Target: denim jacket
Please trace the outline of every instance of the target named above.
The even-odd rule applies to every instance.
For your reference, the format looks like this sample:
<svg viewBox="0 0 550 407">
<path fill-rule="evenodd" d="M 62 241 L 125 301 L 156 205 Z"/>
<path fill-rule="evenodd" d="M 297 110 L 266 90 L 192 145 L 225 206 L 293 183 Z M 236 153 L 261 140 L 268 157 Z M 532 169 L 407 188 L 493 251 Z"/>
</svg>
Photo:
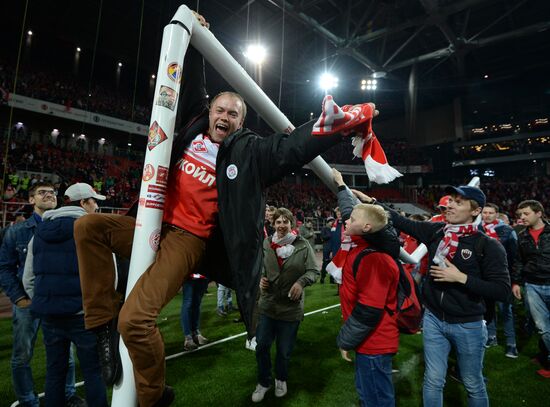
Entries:
<svg viewBox="0 0 550 407">
<path fill-rule="evenodd" d="M 27 295 L 23 287 L 22 280 L 28 244 L 34 234 L 37 224 L 36 217 L 32 216 L 24 222 L 9 227 L 5 234 L 0 250 L 0 284 L 14 305 L 21 298 L 27 298 Z"/>
</svg>

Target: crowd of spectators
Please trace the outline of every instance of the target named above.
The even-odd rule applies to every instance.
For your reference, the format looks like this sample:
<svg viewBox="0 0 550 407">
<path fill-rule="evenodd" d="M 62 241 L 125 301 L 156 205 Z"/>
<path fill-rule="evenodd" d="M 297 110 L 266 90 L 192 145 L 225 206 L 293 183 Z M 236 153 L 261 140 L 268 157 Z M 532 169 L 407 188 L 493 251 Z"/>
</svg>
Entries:
<svg viewBox="0 0 550 407">
<path fill-rule="evenodd" d="M 282 181 L 268 188 L 266 196 L 268 204 L 277 207 L 284 207 L 292 211 L 299 221 L 303 222 L 305 217 L 324 218 L 329 216 L 333 216 L 333 210 L 336 205 L 336 198 L 332 192 L 324 185 L 320 185 L 316 186 L 307 184 L 293 184 Z"/>
<path fill-rule="evenodd" d="M 119 93 L 105 86 L 94 83 L 89 91 L 87 85 L 65 75 L 42 71 L 19 71 L 16 93 L 20 95 L 64 105 L 67 109 L 76 108 L 140 123 L 149 123 L 151 108 L 136 104 L 132 105 L 131 99 L 124 93 Z M 15 74 L 14 70 L 8 65 L 0 65 L 0 96 L 5 101 L 7 94 L 13 91 L 14 78 Z"/>
<path fill-rule="evenodd" d="M 7 156 L 2 150 L 2 157 L 7 157 L 7 166 L 4 190 L 2 201 L 10 203 L 10 212 L 14 212 L 13 207 L 23 211 L 25 207 L 17 204 L 27 202 L 27 190 L 38 181 L 46 181 L 53 182 L 61 195 L 68 185 L 78 182 L 85 182 L 93 186 L 98 192 L 107 196 L 104 206 L 120 208 L 127 207 L 138 198 L 140 184 L 142 163 L 122 157 L 114 157 L 72 149 L 63 148 L 54 145 L 34 144 L 12 141 Z"/>
<path fill-rule="evenodd" d="M 77 182 L 87 182 L 109 198 L 103 205 L 111 207 L 128 207 L 138 197 L 141 177 L 142 160 L 133 160 L 126 157 L 102 155 L 71 148 L 64 148 L 50 144 L 32 144 L 22 141 L 12 141 L 9 147 L 6 176 L 3 200 L 14 204 L 27 201 L 26 192 L 31 184 L 44 178 L 44 174 L 51 174 L 52 179 L 59 179 L 58 186 L 61 194 L 65 186 Z M 270 205 L 288 207 L 301 222 L 305 218 L 323 219 L 333 215 L 333 210 L 336 205 L 335 197 L 325 185 L 305 180 L 301 185 L 283 181 L 267 189 L 267 200 Z M 517 205 L 522 199 L 535 199 L 547 203 L 550 199 L 550 179 L 546 177 L 534 177 L 527 179 L 522 178 L 505 180 L 494 178 L 485 178 L 482 187 L 486 193 L 489 201 L 497 203 L 503 212 L 513 215 Z M 434 211 L 438 201 L 444 194 L 444 186 L 433 185 L 414 189 L 413 200 Z M 407 198 L 394 188 L 371 190 L 372 194 L 386 200 L 406 202 Z M 2 150 L 2 157 L 6 156 Z"/>
</svg>

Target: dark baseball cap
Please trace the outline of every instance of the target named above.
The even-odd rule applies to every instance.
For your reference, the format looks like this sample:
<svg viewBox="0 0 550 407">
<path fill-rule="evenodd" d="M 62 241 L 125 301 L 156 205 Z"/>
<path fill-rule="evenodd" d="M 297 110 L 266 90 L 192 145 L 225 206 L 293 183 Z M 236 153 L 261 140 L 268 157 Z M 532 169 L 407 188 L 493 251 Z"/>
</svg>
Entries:
<svg viewBox="0 0 550 407">
<path fill-rule="evenodd" d="M 456 194 L 461 196 L 467 199 L 476 201 L 480 207 L 484 208 L 486 201 L 486 197 L 482 190 L 476 187 L 465 185 L 456 187 L 454 186 L 449 186 L 445 188 L 445 193 L 450 194 Z"/>
</svg>

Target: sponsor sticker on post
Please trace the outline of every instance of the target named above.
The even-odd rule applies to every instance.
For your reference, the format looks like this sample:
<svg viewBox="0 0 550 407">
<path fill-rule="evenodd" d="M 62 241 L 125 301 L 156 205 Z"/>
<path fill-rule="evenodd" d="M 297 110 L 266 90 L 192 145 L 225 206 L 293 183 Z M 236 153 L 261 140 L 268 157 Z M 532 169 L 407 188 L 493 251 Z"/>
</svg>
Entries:
<svg viewBox="0 0 550 407">
<path fill-rule="evenodd" d="M 167 135 L 157 122 L 156 120 L 151 126 L 149 130 L 148 137 L 148 148 L 150 151 L 152 150 L 161 143 L 167 140 Z"/>
<path fill-rule="evenodd" d="M 174 111 L 177 99 L 177 92 L 173 89 L 167 86 L 162 85 L 160 88 L 159 94 L 157 97 L 155 104 L 159 106 L 165 107 L 173 111 Z"/>
<path fill-rule="evenodd" d="M 149 164 L 146 164 L 144 167 L 142 179 L 146 182 L 150 180 L 154 177 L 155 173 L 155 171 L 153 165 Z"/>
<path fill-rule="evenodd" d="M 157 168 L 157 172 L 156 183 L 160 185 L 167 185 L 168 177 L 168 168 L 160 165 Z"/>
<path fill-rule="evenodd" d="M 152 250 L 156 252 L 158 250 L 160 242 L 160 229 L 154 229 L 149 238 L 149 243 Z"/>
<path fill-rule="evenodd" d="M 182 75 L 182 69 L 181 67 L 178 63 L 174 62 L 170 64 L 169 63 L 167 70 L 168 77 L 173 81 L 177 83 L 180 83 Z"/>
<path fill-rule="evenodd" d="M 148 208 L 163 210 L 164 208 L 164 202 L 162 202 L 154 200 L 146 200 L 145 207 Z"/>
<path fill-rule="evenodd" d="M 165 194 L 166 192 L 166 186 L 164 185 L 149 185 L 147 191 L 150 193 L 154 193 Z"/>
</svg>

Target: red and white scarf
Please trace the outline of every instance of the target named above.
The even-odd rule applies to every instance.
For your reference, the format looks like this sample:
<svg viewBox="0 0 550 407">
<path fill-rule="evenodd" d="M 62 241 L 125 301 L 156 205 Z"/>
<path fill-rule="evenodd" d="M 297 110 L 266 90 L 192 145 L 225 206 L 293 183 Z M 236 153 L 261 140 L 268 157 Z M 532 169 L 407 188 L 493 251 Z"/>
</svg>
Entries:
<svg viewBox="0 0 550 407">
<path fill-rule="evenodd" d="M 353 154 L 357 157 L 362 158 L 370 181 L 380 184 L 392 182 L 395 178 L 403 175 L 389 165 L 384 151 L 376 136 L 372 130 L 372 120 L 374 116 L 374 109 L 372 104 L 367 103 L 355 105 L 346 105 L 341 108 L 336 104 L 331 95 L 326 95 L 323 101 L 321 115 L 313 127 L 312 134 L 319 136 L 335 134 L 339 132 L 345 135 L 355 132 L 356 136 L 351 140 L 354 147 Z"/>
<path fill-rule="evenodd" d="M 495 220 L 489 223 L 483 222 L 482 225 L 485 233 L 490 237 L 497 240 L 500 240 L 498 235 L 495 229 L 500 223 L 498 220 Z"/>
<path fill-rule="evenodd" d="M 277 260 L 280 268 L 281 267 L 285 259 L 291 256 L 294 251 L 295 247 L 292 243 L 293 243 L 297 236 L 291 232 L 279 239 L 276 233 L 272 237 L 271 247 L 275 252 L 277 256 Z"/>
<path fill-rule="evenodd" d="M 356 247 L 361 247 L 361 249 L 368 247 L 368 243 L 360 236 L 350 236 L 344 235 L 339 251 L 334 255 L 331 262 L 327 265 L 326 270 L 333 278 L 337 284 L 342 284 L 342 271 L 346 261 L 347 257 L 352 249 Z"/>
<path fill-rule="evenodd" d="M 472 235 L 478 232 L 479 218 L 475 222 L 466 224 L 447 224 L 444 228 L 444 237 L 440 242 L 436 251 L 433 261 L 441 267 L 445 267 L 444 259 L 447 258 L 450 262 L 454 258 L 459 242 L 459 238 Z"/>
</svg>

